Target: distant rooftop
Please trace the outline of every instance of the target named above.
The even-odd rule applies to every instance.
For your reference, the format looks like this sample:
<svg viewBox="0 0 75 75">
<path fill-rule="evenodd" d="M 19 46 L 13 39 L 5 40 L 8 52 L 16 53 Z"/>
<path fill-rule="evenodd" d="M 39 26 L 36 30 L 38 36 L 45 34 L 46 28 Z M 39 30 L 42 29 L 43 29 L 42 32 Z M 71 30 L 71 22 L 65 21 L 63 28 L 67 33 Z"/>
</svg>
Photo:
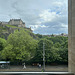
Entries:
<svg viewBox="0 0 75 75">
<path fill-rule="evenodd" d="M 19 21 L 22 19 L 11 19 L 9 20 Z"/>
</svg>

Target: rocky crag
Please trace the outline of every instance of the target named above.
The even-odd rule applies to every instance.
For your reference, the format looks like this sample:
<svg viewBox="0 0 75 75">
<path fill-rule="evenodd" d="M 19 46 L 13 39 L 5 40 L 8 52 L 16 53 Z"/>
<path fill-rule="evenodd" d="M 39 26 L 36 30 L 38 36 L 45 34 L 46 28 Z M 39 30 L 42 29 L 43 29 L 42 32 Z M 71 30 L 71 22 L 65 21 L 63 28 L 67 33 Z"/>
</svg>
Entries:
<svg viewBox="0 0 75 75">
<path fill-rule="evenodd" d="M 0 37 L 3 38 L 7 39 L 8 35 L 12 33 L 17 29 L 20 30 L 20 29 L 24 29 L 29 31 L 32 32 L 31 28 L 28 28 L 26 27 L 24 22 L 20 19 L 12 19 L 8 22 L 0 22 Z"/>
</svg>

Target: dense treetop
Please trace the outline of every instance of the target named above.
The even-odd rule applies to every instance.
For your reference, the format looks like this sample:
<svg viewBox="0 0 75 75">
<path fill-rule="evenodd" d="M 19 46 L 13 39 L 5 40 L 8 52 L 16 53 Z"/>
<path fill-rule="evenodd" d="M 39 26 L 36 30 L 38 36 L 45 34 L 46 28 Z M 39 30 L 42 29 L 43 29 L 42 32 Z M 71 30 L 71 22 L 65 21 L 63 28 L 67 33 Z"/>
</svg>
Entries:
<svg viewBox="0 0 75 75">
<path fill-rule="evenodd" d="M 47 64 L 54 63 L 67 63 L 68 61 L 68 37 L 60 36 L 55 36 L 57 37 L 51 36 L 51 37 L 40 35 L 42 34 L 35 34 L 23 28 L 22 27 L 19 31 L 18 29 L 13 32 L 15 33 L 11 33 L 8 37 L 7 40 L 6 40 L 2 38 L 0 38 L 0 58 L 1 56 L 0 60 L 8 60 L 12 62 L 18 61 L 16 62 L 22 62 L 24 61 L 31 64 L 32 63 L 41 63 L 42 65 L 43 59 L 43 41 L 45 45 L 44 48 L 45 46 L 45 61 Z"/>
</svg>

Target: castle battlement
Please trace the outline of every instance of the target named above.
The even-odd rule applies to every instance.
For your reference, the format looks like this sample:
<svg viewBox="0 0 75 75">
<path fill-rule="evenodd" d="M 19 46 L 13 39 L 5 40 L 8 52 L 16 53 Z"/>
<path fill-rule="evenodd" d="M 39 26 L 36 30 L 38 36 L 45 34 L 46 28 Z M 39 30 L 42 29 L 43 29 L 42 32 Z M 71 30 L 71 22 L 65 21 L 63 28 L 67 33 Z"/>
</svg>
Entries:
<svg viewBox="0 0 75 75">
<path fill-rule="evenodd" d="M 10 19 L 10 21 L 8 22 L 1 22 L 2 25 L 8 25 L 6 24 L 10 25 L 13 25 L 19 27 L 25 27 L 25 22 L 24 22 L 20 19 Z"/>
</svg>

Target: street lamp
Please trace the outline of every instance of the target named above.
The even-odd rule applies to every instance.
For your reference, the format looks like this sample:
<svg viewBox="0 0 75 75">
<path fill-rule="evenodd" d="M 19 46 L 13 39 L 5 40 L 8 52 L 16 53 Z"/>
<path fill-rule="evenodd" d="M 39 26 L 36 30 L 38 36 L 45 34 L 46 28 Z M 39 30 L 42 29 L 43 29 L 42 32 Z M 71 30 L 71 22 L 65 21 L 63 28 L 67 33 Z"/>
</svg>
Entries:
<svg viewBox="0 0 75 75">
<path fill-rule="evenodd" d="M 45 46 L 44 48 L 45 44 L 43 41 L 43 73 L 45 70 Z"/>
</svg>

